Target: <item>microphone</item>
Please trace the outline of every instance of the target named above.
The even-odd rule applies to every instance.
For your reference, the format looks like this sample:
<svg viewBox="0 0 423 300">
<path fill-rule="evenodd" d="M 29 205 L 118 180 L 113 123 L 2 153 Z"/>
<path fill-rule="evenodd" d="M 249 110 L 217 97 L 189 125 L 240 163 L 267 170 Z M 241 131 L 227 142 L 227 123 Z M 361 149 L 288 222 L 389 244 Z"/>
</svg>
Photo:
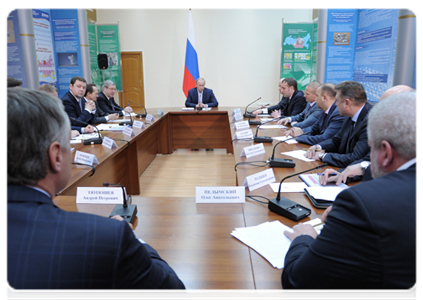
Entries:
<svg viewBox="0 0 423 300">
<path fill-rule="evenodd" d="M 72 117 L 69 118 L 74 121 L 79 122 L 85 125 L 90 125 L 94 127 L 97 130 L 98 136 L 97 138 L 93 138 L 89 139 L 83 141 L 84 145 L 98 144 L 102 144 L 103 139 L 100 133 L 100 132 L 96 126 L 80 120 L 78 120 Z"/>
<path fill-rule="evenodd" d="M 126 197 L 126 192 L 122 184 L 118 183 L 116 184 L 106 183 L 107 182 L 103 183 L 103 186 L 107 187 L 112 186 L 119 186 L 122 188 L 123 198 L 123 205 L 116 205 L 109 217 L 115 216 L 116 215 L 120 215 L 123 219 L 129 223 L 133 223 L 137 213 L 137 207 L 136 205 L 128 204 Z"/>
<path fill-rule="evenodd" d="M 254 138 L 254 143 L 272 143 L 273 141 L 272 137 L 258 136 L 257 137 L 258 131 L 258 130 L 260 126 L 273 121 L 275 120 L 273 119 L 269 121 L 268 121 L 257 126 L 256 131 Z"/>
<path fill-rule="evenodd" d="M 130 113 L 129 112 L 130 121 L 123 121 L 118 124 L 121 125 L 128 125 L 132 126 L 133 122 L 132 118 Z M 123 110 L 121 110 L 121 108 L 116 106 L 113 104 L 111 104 L 112 106 L 120 111 L 122 111 L 123 116 L 124 116 L 126 112 Z"/>
<path fill-rule="evenodd" d="M 249 119 L 254 116 L 255 117 L 257 117 L 250 113 L 248 116 L 248 119 L 249 125 L 261 125 L 261 120 L 257 121 L 251 120 Z M 262 108 L 263 108 L 269 105 L 269 103 L 266 103 L 268 104 L 262 106 Z M 244 116 L 245 117 L 246 117 L 245 113 Z"/>
<path fill-rule="evenodd" d="M 270 199 L 268 205 L 269 210 L 273 212 L 288 218 L 289 219 L 296 221 L 306 217 L 311 214 L 311 210 L 295 202 L 284 197 L 281 197 L 280 194 L 282 182 L 286 179 L 299 175 L 303 173 L 311 171 L 316 169 L 320 169 L 329 166 L 325 163 L 319 166 L 305 171 L 296 173 L 285 177 L 281 180 L 278 191 L 277 197 L 274 199 Z"/>
<path fill-rule="evenodd" d="M 269 159 L 269 166 L 273 168 L 274 167 L 295 167 L 295 163 L 290 159 L 278 158 L 274 158 L 276 146 L 277 146 L 281 143 L 286 141 L 289 140 L 296 138 L 297 137 L 292 137 L 283 141 L 279 141 L 273 148 L 272 156 Z M 300 135 L 299 136 L 308 134 L 311 132 L 307 132 Z"/>
<path fill-rule="evenodd" d="M 252 116 L 251 112 L 247 112 L 247 108 L 252 104 L 260 100 L 261 98 L 260 96 L 259 98 L 255 100 L 246 106 L 244 116 L 243 114 L 244 118 L 250 118 Z"/>
<path fill-rule="evenodd" d="M 137 114 L 136 117 L 141 118 L 145 118 L 147 116 L 147 112 L 146 107 L 138 103 L 134 102 L 130 100 L 127 101 L 130 102 L 138 106 L 140 106 L 144 108 L 145 112 L 144 114 Z"/>
</svg>

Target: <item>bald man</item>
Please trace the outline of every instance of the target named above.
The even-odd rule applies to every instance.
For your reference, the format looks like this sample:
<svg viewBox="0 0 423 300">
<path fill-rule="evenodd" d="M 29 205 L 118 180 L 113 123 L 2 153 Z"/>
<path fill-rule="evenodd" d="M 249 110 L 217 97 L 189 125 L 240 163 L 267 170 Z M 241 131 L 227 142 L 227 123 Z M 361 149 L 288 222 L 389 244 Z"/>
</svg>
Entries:
<svg viewBox="0 0 423 300">
<path fill-rule="evenodd" d="M 329 169 L 325 170 L 324 175 L 320 177 L 320 183 L 325 186 L 327 182 L 336 182 L 336 186 L 342 183 L 347 183 L 348 178 L 350 181 L 369 180 L 373 178 L 369 167 L 370 165 L 370 152 L 362 161 L 349 166 L 341 172 L 339 172 L 333 169 Z M 379 102 L 383 101 L 386 98 L 391 95 L 404 92 L 408 92 L 415 91 L 414 89 L 408 86 L 404 85 L 398 85 L 390 88 L 383 93 L 380 98 Z M 338 174 L 333 176 L 329 177 L 329 174 L 334 174 Z M 352 180 L 350 179 L 355 178 Z"/>
</svg>

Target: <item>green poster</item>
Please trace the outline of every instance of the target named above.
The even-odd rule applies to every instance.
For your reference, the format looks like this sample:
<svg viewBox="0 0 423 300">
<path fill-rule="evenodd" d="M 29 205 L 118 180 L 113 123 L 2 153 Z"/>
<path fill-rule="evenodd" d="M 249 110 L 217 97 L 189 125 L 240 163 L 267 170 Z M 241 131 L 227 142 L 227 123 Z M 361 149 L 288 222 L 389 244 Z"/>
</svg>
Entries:
<svg viewBox="0 0 423 300">
<path fill-rule="evenodd" d="M 306 86 L 311 80 L 311 68 L 313 41 L 313 23 L 283 23 L 282 42 L 281 69 L 281 78 L 292 77 L 296 79 L 298 84 L 298 89 L 304 91 Z"/>
<path fill-rule="evenodd" d="M 313 30 L 312 49 L 312 54 L 311 67 L 311 71 L 310 82 L 313 81 L 315 81 L 317 76 L 317 57 L 318 37 L 318 22 L 316 18 L 313 23 Z"/>
<path fill-rule="evenodd" d="M 96 30 L 96 25 L 89 23 L 87 24 L 88 32 L 89 52 L 90 56 L 91 76 L 91 83 L 93 83 L 97 85 L 97 86 L 101 86 L 101 83 L 99 70 L 97 58 L 97 51 Z"/>
<path fill-rule="evenodd" d="M 106 80 L 112 80 L 116 85 L 117 90 L 122 91 L 121 76 L 120 49 L 119 44 L 119 34 L 118 25 L 97 25 L 97 31 L 98 53 L 102 53 L 107 54 L 108 58 L 108 69 L 99 71 L 102 84 Z"/>
</svg>

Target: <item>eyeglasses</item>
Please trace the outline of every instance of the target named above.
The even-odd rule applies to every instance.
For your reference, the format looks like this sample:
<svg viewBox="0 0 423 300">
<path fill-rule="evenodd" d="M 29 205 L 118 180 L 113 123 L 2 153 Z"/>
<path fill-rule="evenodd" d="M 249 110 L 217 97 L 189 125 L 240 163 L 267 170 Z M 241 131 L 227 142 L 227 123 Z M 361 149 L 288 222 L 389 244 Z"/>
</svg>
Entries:
<svg viewBox="0 0 423 300">
<path fill-rule="evenodd" d="M 118 89 L 114 88 L 110 88 L 108 87 L 109 90 L 116 91 Z"/>
</svg>

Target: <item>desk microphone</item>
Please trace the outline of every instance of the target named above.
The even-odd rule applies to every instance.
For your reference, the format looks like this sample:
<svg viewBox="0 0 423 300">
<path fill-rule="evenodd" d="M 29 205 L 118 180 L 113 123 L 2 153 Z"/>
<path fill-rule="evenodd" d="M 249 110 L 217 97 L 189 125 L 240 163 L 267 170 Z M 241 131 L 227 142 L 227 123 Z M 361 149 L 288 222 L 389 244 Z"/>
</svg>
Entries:
<svg viewBox="0 0 423 300">
<path fill-rule="evenodd" d="M 145 118 L 147 116 L 147 112 L 146 107 L 138 103 L 134 102 L 130 100 L 127 101 L 131 103 L 132 103 L 138 106 L 140 106 L 144 108 L 145 112 L 144 114 L 137 114 L 136 117 L 141 118 Z"/>
<path fill-rule="evenodd" d="M 270 199 L 268 205 L 269 210 L 273 212 L 288 218 L 292 220 L 297 221 L 301 219 L 306 217 L 311 214 L 311 210 L 295 202 L 284 197 L 281 197 L 280 194 L 282 182 L 286 179 L 299 175 L 303 173 L 311 171 L 316 169 L 320 169 L 329 166 L 325 163 L 319 166 L 305 171 L 296 173 L 285 177 L 280 181 L 277 197 L 274 199 Z"/>
<path fill-rule="evenodd" d="M 98 144 L 102 144 L 103 139 L 100 133 L 100 132 L 96 126 L 80 120 L 78 120 L 72 117 L 69 118 L 72 120 L 78 122 L 85 125 L 90 125 L 94 127 L 97 131 L 98 135 L 98 137 L 89 139 L 83 141 L 84 145 Z"/>
<path fill-rule="evenodd" d="M 255 100 L 246 106 L 245 111 L 243 117 L 246 118 L 250 118 L 252 115 L 252 113 L 247 111 L 247 108 L 252 104 L 260 100 L 261 98 L 260 96 L 259 98 Z"/>
<path fill-rule="evenodd" d="M 102 185 L 106 187 L 113 186 L 119 186 L 122 188 L 123 198 L 123 205 L 116 205 L 109 217 L 111 217 L 117 215 L 121 216 L 123 219 L 129 223 L 133 223 L 137 213 L 137 207 L 136 205 L 128 204 L 126 197 L 126 192 L 122 184 L 118 183 L 116 184 L 106 183 L 106 182 Z"/>
<path fill-rule="evenodd" d="M 132 118 L 131 113 L 129 113 L 130 121 L 123 121 L 118 124 L 121 125 L 128 125 L 132 126 L 133 125 L 133 121 Z M 122 113 L 124 117 L 126 112 L 119 107 L 118 107 L 113 104 L 111 104 L 112 106 L 122 112 Z"/>
<path fill-rule="evenodd" d="M 272 143 L 273 141 L 272 137 L 258 136 L 258 131 L 259 127 L 267 123 L 272 122 L 275 120 L 273 119 L 269 121 L 268 121 L 257 126 L 256 131 L 254 138 L 254 143 Z"/>
<path fill-rule="evenodd" d="M 273 148 L 272 156 L 269 159 L 269 166 L 273 168 L 274 167 L 289 167 L 287 168 L 295 167 L 295 163 L 290 159 L 278 158 L 274 158 L 276 146 L 280 145 L 279 144 L 292 139 L 296 138 L 297 137 L 292 137 L 283 141 L 279 141 Z M 311 132 L 309 132 L 305 133 L 298 136 L 309 134 Z"/>
</svg>

